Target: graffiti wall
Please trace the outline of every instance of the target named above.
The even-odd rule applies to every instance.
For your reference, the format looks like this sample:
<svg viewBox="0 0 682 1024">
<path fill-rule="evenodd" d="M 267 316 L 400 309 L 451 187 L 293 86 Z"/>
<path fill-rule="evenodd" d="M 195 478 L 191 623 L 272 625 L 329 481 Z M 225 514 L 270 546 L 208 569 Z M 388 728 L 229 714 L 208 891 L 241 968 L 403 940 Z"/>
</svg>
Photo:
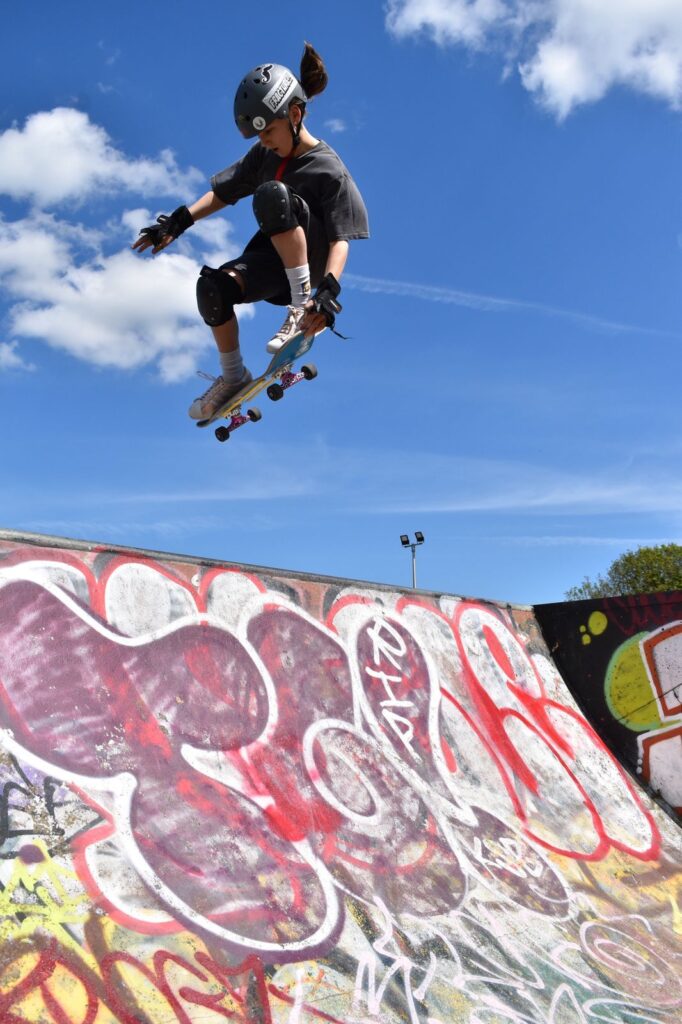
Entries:
<svg viewBox="0 0 682 1024">
<path fill-rule="evenodd" d="M 537 606 L 536 614 L 556 665 L 584 712 L 621 761 L 664 801 L 678 822 L 682 823 L 682 592 L 674 592 Z"/>
<path fill-rule="evenodd" d="M 116 551 L 16 539 L 0 541 L 0 1021 L 4 1024 L 219 1024 L 222 1020 L 256 1024 L 455 1024 L 668 1022 L 682 1018 L 682 852 L 679 830 L 631 780 L 581 714 L 559 676 L 528 610 Z"/>
</svg>

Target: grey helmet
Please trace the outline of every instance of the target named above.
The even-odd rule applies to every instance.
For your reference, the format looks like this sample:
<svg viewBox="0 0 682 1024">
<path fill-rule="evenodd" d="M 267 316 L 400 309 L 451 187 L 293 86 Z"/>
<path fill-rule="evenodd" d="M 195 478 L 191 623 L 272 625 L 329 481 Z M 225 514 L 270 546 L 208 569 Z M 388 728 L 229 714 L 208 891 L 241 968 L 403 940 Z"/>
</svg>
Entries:
<svg viewBox="0 0 682 1024">
<path fill-rule="evenodd" d="M 243 136 L 248 139 L 254 137 L 276 118 L 288 118 L 289 107 L 295 99 L 305 106 L 307 97 L 300 82 L 288 68 L 277 64 L 262 64 L 249 71 L 242 80 L 236 92 L 234 104 L 234 114 L 236 125 Z"/>
</svg>

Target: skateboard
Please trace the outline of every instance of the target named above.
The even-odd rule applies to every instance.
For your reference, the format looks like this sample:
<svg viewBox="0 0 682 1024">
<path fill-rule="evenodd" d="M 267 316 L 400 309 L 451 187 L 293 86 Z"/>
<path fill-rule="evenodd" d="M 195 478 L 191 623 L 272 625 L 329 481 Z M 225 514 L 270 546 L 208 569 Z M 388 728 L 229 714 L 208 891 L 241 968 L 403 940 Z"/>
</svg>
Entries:
<svg viewBox="0 0 682 1024">
<path fill-rule="evenodd" d="M 215 430 L 215 436 L 221 442 L 227 441 L 233 432 L 250 422 L 256 422 L 263 416 L 257 407 L 249 407 L 242 411 L 243 407 L 263 391 L 273 401 L 280 401 L 286 391 L 302 380 L 313 380 L 317 375 L 317 368 L 312 364 L 304 365 L 296 372 L 292 365 L 310 350 L 317 335 L 305 336 L 300 331 L 286 343 L 272 358 L 264 372 L 253 380 L 238 392 L 209 418 L 197 421 L 197 427 L 205 428 L 220 419 L 227 419 L 229 424 L 218 426 Z"/>
</svg>

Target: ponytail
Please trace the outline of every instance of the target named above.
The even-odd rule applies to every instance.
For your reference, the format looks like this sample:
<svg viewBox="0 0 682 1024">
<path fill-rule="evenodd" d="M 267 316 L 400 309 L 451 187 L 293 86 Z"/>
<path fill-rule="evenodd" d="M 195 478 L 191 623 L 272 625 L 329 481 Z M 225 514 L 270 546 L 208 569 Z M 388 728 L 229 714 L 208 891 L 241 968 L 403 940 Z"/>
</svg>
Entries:
<svg viewBox="0 0 682 1024">
<path fill-rule="evenodd" d="M 311 44 L 306 42 L 300 66 L 300 82 L 309 100 L 324 91 L 328 83 L 328 75 L 323 60 Z"/>
</svg>

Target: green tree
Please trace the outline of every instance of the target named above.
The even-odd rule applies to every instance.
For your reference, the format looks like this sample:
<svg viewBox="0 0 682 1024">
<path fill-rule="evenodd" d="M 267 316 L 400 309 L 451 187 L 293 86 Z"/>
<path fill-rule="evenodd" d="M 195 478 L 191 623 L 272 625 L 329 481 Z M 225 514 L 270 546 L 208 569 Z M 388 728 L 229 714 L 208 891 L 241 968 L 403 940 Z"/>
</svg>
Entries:
<svg viewBox="0 0 682 1024">
<path fill-rule="evenodd" d="M 568 600 L 576 600 L 677 590 L 682 590 L 682 546 L 672 543 L 653 546 L 642 546 L 633 551 L 628 551 L 615 559 L 604 576 L 599 576 L 593 581 L 586 577 L 581 585 L 569 589 L 565 595 Z"/>
</svg>

